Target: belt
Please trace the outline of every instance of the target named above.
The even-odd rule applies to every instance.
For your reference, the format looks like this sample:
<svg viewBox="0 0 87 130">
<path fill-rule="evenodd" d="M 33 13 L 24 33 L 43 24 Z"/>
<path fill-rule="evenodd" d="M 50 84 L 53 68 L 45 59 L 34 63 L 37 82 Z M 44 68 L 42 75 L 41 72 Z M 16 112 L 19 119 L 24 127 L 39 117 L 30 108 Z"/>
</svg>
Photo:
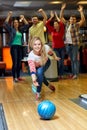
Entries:
<svg viewBox="0 0 87 130">
<path fill-rule="evenodd" d="M 67 44 L 68 46 L 72 46 L 74 44 Z"/>
</svg>

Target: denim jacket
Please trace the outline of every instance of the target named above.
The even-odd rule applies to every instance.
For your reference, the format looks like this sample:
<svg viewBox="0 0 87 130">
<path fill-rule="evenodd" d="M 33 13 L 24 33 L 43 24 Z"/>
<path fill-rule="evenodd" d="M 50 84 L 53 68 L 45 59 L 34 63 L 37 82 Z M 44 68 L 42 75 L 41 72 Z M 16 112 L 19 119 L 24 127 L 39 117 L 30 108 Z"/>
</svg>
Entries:
<svg viewBox="0 0 87 130">
<path fill-rule="evenodd" d="M 16 29 L 12 26 L 8 24 L 10 23 L 6 22 L 4 24 L 5 29 L 9 32 L 10 37 L 10 41 L 9 41 L 8 45 L 11 46 L 14 39 L 16 35 Z M 23 32 L 27 31 L 29 27 L 29 24 L 27 24 L 23 25 L 23 26 L 19 28 L 19 30 L 22 34 L 22 40 L 21 38 L 22 45 L 24 43 L 23 34 Z"/>
</svg>

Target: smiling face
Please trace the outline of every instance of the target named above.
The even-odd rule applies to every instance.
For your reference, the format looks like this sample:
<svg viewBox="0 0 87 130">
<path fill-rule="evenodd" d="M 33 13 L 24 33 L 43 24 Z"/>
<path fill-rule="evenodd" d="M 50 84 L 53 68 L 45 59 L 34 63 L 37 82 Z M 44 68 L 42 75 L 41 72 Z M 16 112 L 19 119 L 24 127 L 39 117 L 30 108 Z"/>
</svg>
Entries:
<svg viewBox="0 0 87 130">
<path fill-rule="evenodd" d="M 32 46 L 33 50 L 35 54 L 40 55 L 42 47 L 42 41 L 41 43 L 40 39 L 34 39 Z"/>
<path fill-rule="evenodd" d="M 37 24 L 38 22 L 39 21 L 37 16 L 33 16 L 35 17 L 32 17 L 32 22 L 33 24 Z"/>
</svg>

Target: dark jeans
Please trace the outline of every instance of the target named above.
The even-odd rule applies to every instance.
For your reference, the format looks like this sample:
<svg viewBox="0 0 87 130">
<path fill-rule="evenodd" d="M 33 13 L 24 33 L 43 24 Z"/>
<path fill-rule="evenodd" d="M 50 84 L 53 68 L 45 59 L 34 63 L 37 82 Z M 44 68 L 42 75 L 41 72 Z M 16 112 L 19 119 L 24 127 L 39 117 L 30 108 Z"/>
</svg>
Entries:
<svg viewBox="0 0 87 130">
<path fill-rule="evenodd" d="M 55 52 L 57 56 L 61 58 L 57 63 L 57 67 L 58 73 L 59 76 L 63 76 L 64 74 L 64 63 L 65 51 L 65 47 L 61 48 L 55 48 L 53 49 Z"/>
<path fill-rule="evenodd" d="M 13 78 L 19 78 L 20 76 L 21 65 L 22 53 L 22 46 L 18 45 L 12 45 L 11 48 L 10 53 L 11 51 L 12 63 L 12 74 Z"/>
<path fill-rule="evenodd" d="M 36 73 L 37 77 L 37 81 L 39 84 L 39 86 L 37 88 L 37 92 L 41 92 L 42 84 L 43 82 L 47 87 L 49 84 L 45 76 L 44 77 L 44 72 L 48 69 L 51 63 L 50 59 L 49 58 L 45 65 L 40 67 L 35 70 L 37 70 Z"/>
</svg>

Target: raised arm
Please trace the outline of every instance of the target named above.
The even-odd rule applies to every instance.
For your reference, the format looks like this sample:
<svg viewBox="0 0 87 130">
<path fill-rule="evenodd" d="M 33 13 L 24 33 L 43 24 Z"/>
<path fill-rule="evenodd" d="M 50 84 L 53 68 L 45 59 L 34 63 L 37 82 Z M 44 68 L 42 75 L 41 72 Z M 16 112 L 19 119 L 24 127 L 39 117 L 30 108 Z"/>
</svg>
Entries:
<svg viewBox="0 0 87 130">
<path fill-rule="evenodd" d="M 56 12 L 55 11 L 55 16 L 58 22 L 60 22 L 60 18 L 58 16 Z"/>
<path fill-rule="evenodd" d="M 9 11 L 7 16 L 5 20 L 3 25 L 5 28 L 6 29 L 7 29 L 10 34 L 12 31 L 12 27 L 9 23 L 9 21 L 12 15 L 12 11 Z"/>
<path fill-rule="evenodd" d="M 78 11 L 79 11 L 81 16 L 81 20 L 78 22 L 79 26 L 82 26 L 84 24 L 85 20 L 85 18 L 83 10 L 83 6 L 79 5 Z"/>
<path fill-rule="evenodd" d="M 55 15 L 53 11 L 50 11 L 50 16 L 49 20 L 51 21 L 54 17 Z"/>
<path fill-rule="evenodd" d="M 12 15 L 12 11 L 9 11 L 6 19 L 5 22 L 9 22 L 9 20 Z"/>
<path fill-rule="evenodd" d="M 51 33 L 54 29 L 54 27 L 50 25 L 51 20 L 54 18 L 54 12 L 52 10 L 50 13 L 50 17 L 47 21 L 46 23 L 46 27 L 47 27 L 49 32 Z"/>
<path fill-rule="evenodd" d="M 47 16 L 44 10 L 43 9 L 39 9 L 38 11 L 43 17 L 43 22 L 45 26 L 47 20 Z"/>
<path fill-rule="evenodd" d="M 65 24 L 66 21 L 64 17 L 64 10 L 66 7 L 66 3 L 63 3 L 61 7 L 60 14 L 60 18 Z"/>
<path fill-rule="evenodd" d="M 28 24 L 28 22 L 25 18 L 24 15 L 20 15 L 20 21 L 22 21 L 26 24 Z"/>
</svg>

